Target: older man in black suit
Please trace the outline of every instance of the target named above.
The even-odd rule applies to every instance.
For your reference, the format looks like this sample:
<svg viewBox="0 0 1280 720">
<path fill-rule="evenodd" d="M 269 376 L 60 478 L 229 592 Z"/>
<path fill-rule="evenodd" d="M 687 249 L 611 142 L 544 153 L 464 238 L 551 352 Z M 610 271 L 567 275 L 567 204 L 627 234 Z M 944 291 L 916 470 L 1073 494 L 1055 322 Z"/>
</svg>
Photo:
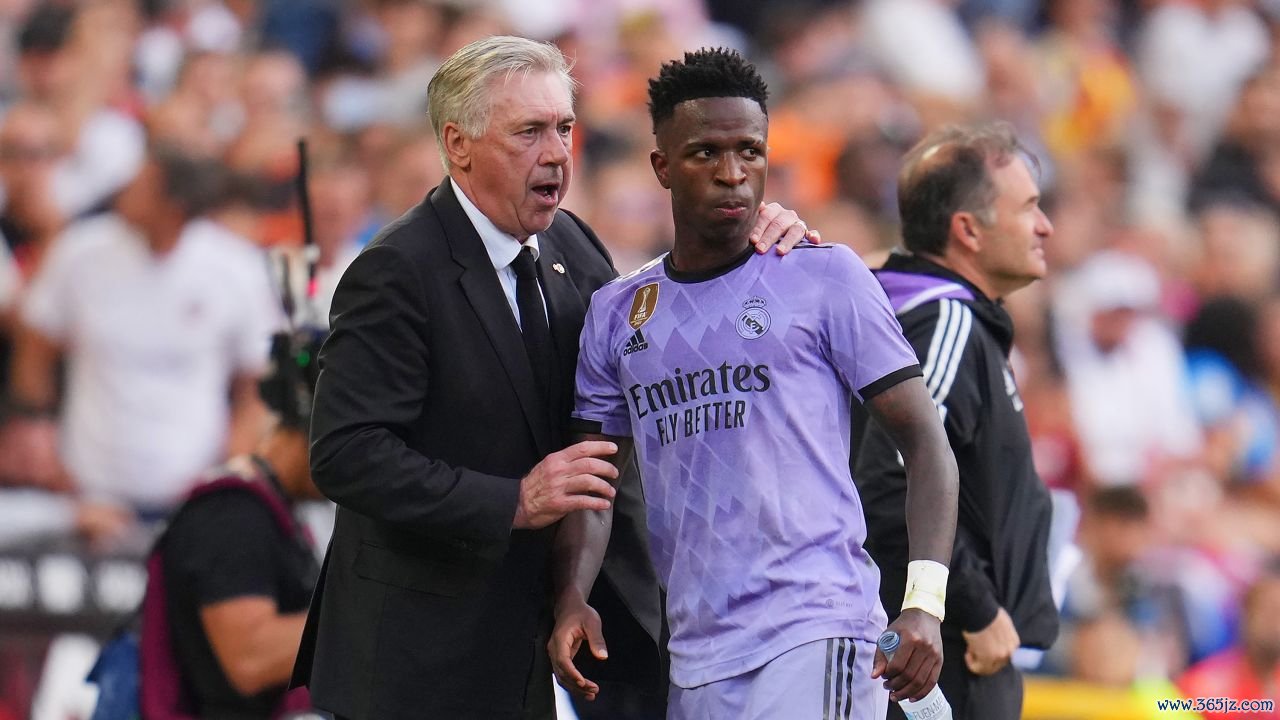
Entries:
<svg viewBox="0 0 1280 720">
<path fill-rule="evenodd" d="M 563 56 L 552 46 L 519 38 L 493 36 L 462 48 L 443 64 L 429 85 L 430 115 L 449 177 L 422 203 L 385 229 L 353 263 L 339 284 L 332 306 L 332 332 L 322 352 L 312 431 L 312 471 L 318 487 L 339 505 L 335 531 L 312 603 L 294 681 L 310 686 L 316 706 L 353 720 L 409 718 L 554 719 L 555 715 L 546 643 L 551 623 L 547 576 L 551 542 L 558 519 L 575 510 L 615 507 L 614 537 L 599 603 L 629 617 L 612 621 L 640 647 L 615 646 L 614 674 L 654 687 L 661 707 L 660 596 L 644 543 L 643 511 L 636 478 L 625 478 L 615 495 L 610 443 L 581 443 L 565 448 L 579 335 L 590 294 L 616 275 L 608 254 L 588 226 L 558 206 L 570 182 L 573 126 L 572 82 Z M 772 205 L 758 231 L 765 247 L 781 235 L 783 249 L 803 238 L 806 228 L 789 212 Z"/>
</svg>

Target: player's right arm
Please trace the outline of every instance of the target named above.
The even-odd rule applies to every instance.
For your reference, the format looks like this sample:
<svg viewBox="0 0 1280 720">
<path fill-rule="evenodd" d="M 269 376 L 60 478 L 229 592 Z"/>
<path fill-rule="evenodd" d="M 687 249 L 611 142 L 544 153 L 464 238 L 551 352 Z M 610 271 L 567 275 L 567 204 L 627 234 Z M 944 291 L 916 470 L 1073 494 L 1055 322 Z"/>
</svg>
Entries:
<svg viewBox="0 0 1280 720">
<path fill-rule="evenodd" d="M 572 661 L 585 640 L 597 659 L 604 660 L 607 655 L 598 614 L 586 602 L 601 567 L 612 529 L 613 510 L 611 503 L 607 508 L 572 511 L 560 521 L 553 547 L 552 574 L 555 605 L 555 626 L 548 647 L 553 669 L 561 684 L 573 693 L 594 701 L 600 687 L 582 675 Z M 617 334 L 611 326 L 611 297 L 608 285 L 593 296 L 580 338 L 580 349 L 575 381 L 575 407 L 572 426 L 580 441 L 612 442 L 618 452 L 601 458 L 612 462 L 615 470 L 608 479 L 615 490 L 632 453 L 630 415 L 619 378 Z"/>
<path fill-rule="evenodd" d="M 585 510 L 568 514 L 559 524 L 553 548 L 553 579 L 555 591 L 555 627 L 548 645 L 548 650 L 555 674 L 566 689 L 589 700 L 594 700 L 599 690 L 598 685 L 584 677 L 572 661 L 585 640 L 595 658 L 604 661 L 607 657 L 600 617 L 586 602 L 599 573 L 611 534 L 613 511 L 611 506 L 604 510 Z M 632 439 L 598 434 L 581 435 L 578 440 L 613 442 L 619 450 L 611 459 L 617 471 L 614 481 L 615 487 L 632 452 Z"/>
</svg>

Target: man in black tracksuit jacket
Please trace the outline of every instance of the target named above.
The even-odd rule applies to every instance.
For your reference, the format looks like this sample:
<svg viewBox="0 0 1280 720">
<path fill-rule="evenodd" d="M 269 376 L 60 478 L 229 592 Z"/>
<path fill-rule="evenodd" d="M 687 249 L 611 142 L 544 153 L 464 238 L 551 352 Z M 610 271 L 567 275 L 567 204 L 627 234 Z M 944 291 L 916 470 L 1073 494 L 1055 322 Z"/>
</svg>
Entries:
<svg viewBox="0 0 1280 720">
<path fill-rule="evenodd" d="M 1039 193 L 1015 136 L 1006 124 L 944 129 L 926 138 L 908 154 L 898 184 L 906 254 L 894 254 L 877 274 L 923 367 L 926 382 L 940 413 L 959 467 L 960 485 L 958 523 L 942 628 L 944 663 L 940 683 L 956 718 L 1009 719 L 1021 717 L 1022 680 L 1008 659 L 1019 645 L 1046 649 L 1057 638 L 1058 618 L 1050 591 L 1046 548 L 1051 516 L 1050 496 L 1035 471 L 1023 407 L 1008 360 L 1013 337 L 1012 321 L 998 301 L 1044 274 L 1043 242 L 1053 229 L 1038 205 Z M 904 512 L 907 485 L 899 454 L 885 433 L 873 424 L 855 423 L 852 465 L 868 526 L 866 547 L 881 569 L 881 600 L 892 619 L 902 604 L 909 555 Z M 889 718 L 902 718 L 900 709 L 891 703 Z"/>
</svg>

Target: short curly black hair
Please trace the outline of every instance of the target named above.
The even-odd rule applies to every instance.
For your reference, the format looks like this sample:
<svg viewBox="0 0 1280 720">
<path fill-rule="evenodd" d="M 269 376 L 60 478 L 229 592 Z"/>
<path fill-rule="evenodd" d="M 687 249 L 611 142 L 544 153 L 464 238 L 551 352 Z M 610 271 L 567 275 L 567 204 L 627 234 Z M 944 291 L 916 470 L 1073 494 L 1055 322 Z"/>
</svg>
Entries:
<svg viewBox="0 0 1280 720">
<path fill-rule="evenodd" d="M 743 97 L 755 100 L 767 116 L 768 88 L 755 67 L 734 50 L 725 48 L 703 48 L 693 52 L 686 52 L 683 59 L 663 64 L 657 77 L 649 80 L 649 108 L 655 134 L 659 124 L 672 116 L 677 105 L 688 100 L 718 97 Z"/>
</svg>

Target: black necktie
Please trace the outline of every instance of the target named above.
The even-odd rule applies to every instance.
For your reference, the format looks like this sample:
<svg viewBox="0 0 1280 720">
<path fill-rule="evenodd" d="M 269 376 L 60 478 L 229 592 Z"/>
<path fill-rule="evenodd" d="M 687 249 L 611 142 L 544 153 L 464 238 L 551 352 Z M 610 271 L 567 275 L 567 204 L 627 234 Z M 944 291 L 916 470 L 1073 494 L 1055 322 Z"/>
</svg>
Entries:
<svg viewBox="0 0 1280 720">
<path fill-rule="evenodd" d="M 552 379 L 554 356 L 552 341 L 542 297 L 539 287 L 532 247 L 522 248 L 512 264 L 517 279 L 516 297 L 525 348 L 543 399 L 549 401 L 549 391 Z"/>
</svg>

